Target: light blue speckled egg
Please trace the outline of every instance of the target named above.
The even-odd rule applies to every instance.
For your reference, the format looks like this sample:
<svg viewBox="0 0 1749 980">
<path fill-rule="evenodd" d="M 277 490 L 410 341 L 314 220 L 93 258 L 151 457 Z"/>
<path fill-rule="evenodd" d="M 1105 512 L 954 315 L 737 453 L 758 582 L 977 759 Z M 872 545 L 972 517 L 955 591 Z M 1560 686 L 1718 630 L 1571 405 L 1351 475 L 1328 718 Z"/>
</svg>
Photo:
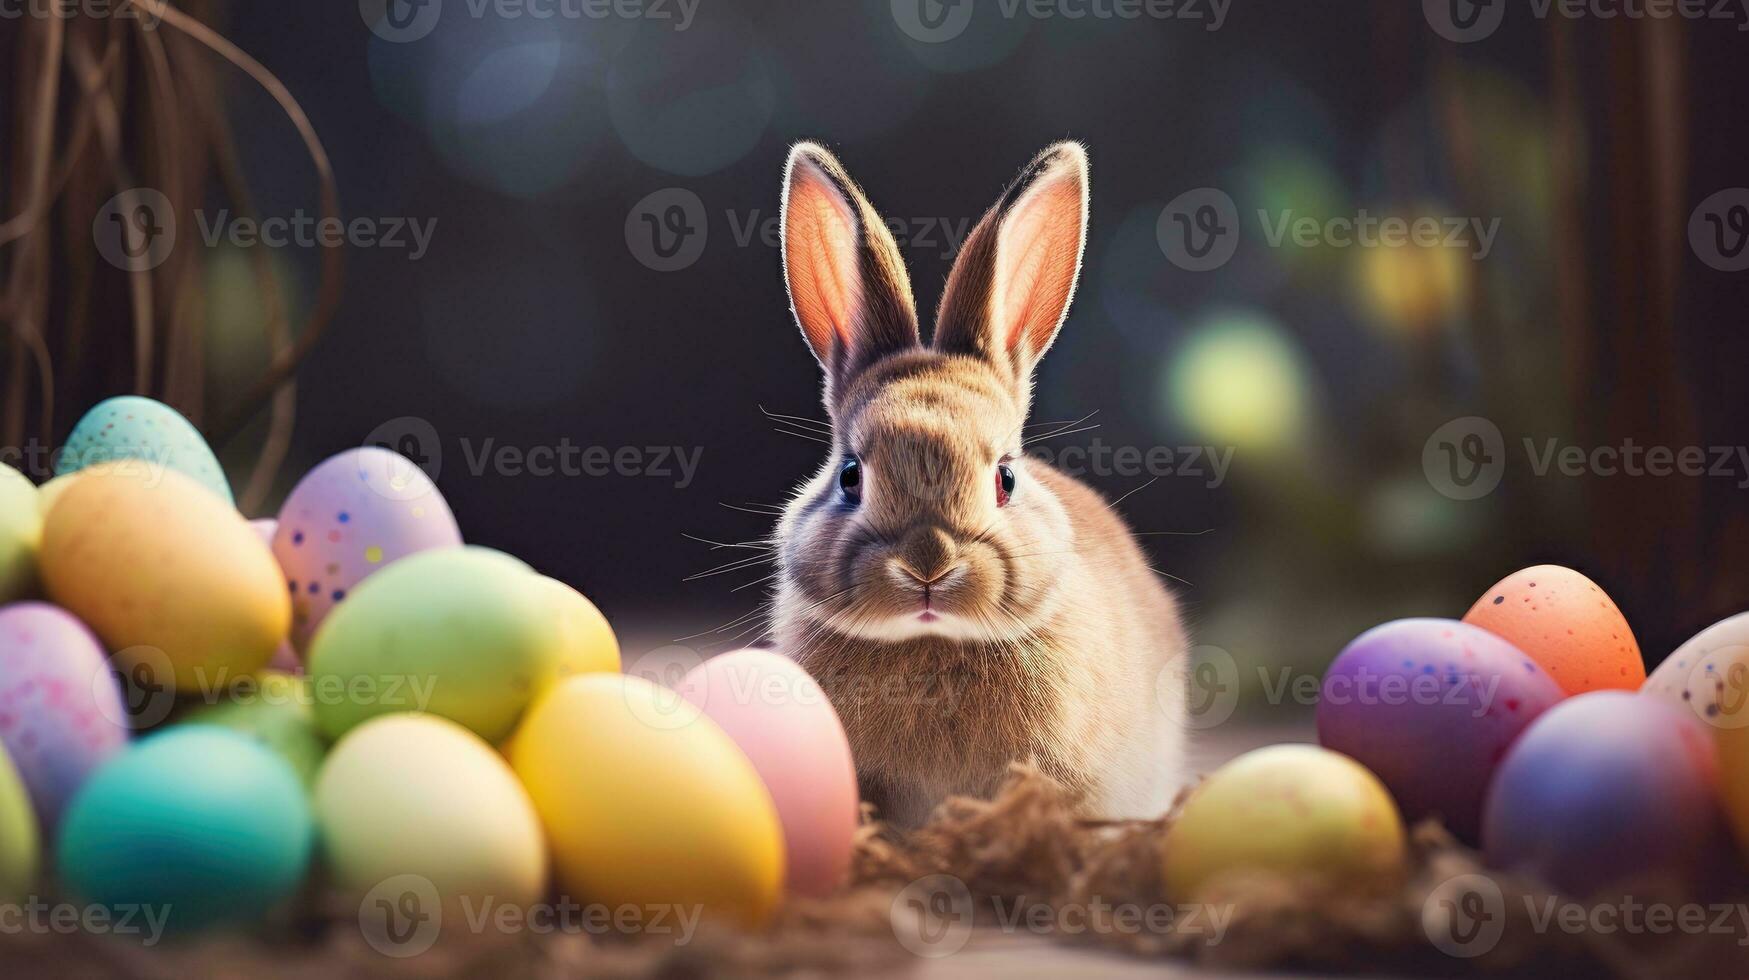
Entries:
<svg viewBox="0 0 1749 980">
<path fill-rule="evenodd" d="M 137 396 L 120 396 L 103 401 L 86 413 L 71 432 L 56 463 L 57 477 L 98 464 L 121 459 L 138 460 L 150 467 L 166 467 L 185 474 L 233 505 L 234 499 L 222 467 L 197 429 L 173 408 L 151 399 Z"/>
</svg>

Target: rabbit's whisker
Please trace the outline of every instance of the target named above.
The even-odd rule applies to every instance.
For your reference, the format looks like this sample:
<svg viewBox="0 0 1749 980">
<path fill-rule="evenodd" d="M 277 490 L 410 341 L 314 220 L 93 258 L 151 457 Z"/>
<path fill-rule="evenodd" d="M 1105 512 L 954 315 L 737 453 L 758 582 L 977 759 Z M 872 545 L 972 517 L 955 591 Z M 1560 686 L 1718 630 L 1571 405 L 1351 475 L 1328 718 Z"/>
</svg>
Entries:
<svg viewBox="0 0 1749 980">
<path fill-rule="evenodd" d="M 689 582 L 741 570 L 753 566 L 772 562 L 777 560 L 776 554 L 766 556 L 758 556 L 737 561 L 685 577 L 682 581 Z"/>
<path fill-rule="evenodd" d="M 711 550 L 719 550 L 727 548 L 758 550 L 764 552 L 771 552 L 776 550 L 776 544 L 770 539 L 754 539 L 742 542 L 719 542 L 699 536 L 683 532 L 681 537 L 711 546 Z"/>
<path fill-rule="evenodd" d="M 831 433 L 830 423 L 806 417 L 771 412 L 762 405 L 758 408 L 764 416 L 770 420 L 790 423 L 805 427 L 814 428 L 826 433 Z"/>
</svg>

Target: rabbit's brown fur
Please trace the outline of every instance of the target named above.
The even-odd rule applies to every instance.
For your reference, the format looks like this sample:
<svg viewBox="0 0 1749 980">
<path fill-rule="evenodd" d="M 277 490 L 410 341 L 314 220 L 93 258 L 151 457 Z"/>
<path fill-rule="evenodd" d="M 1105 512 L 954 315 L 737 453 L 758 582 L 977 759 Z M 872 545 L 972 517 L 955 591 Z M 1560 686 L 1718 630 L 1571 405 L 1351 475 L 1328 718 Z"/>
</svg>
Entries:
<svg viewBox="0 0 1749 980">
<path fill-rule="evenodd" d="M 932 346 L 922 346 L 907 276 L 886 225 L 836 161 L 818 145 L 797 145 L 785 176 L 784 265 L 797 320 L 825 370 L 834 449 L 820 471 L 798 490 L 778 528 L 779 573 L 774 615 L 779 643 L 818 678 L 846 724 L 865 795 L 896 823 L 917 823 L 947 794 L 990 794 L 1014 760 L 1030 760 L 1078 794 L 1087 813 L 1106 816 L 1155 816 L 1170 802 L 1181 750 L 1184 640 L 1175 602 L 1148 565 L 1124 522 L 1096 491 L 1022 453 L 1033 368 L 1063 323 L 1078 271 L 1086 220 L 1086 159 L 1079 145 L 1064 142 L 1037 157 L 968 238 L 944 293 Z M 1013 473 L 1013 494 L 1000 498 L 1003 465 Z M 843 485 L 847 466 L 855 469 L 854 487 Z"/>
</svg>

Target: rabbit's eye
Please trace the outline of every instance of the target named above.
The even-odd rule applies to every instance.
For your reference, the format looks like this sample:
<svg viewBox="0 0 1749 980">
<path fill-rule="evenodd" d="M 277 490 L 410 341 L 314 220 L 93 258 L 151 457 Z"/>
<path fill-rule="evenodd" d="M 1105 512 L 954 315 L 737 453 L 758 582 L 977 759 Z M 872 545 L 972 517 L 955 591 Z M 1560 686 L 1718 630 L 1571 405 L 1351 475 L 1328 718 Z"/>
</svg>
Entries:
<svg viewBox="0 0 1749 980">
<path fill-rule="evenodd" d="M 1000 463 L 997 468 L 996 488 L 997 492 L 997 502 L 999 507 L 1006 505 L 1015 488 L 1016 482 L 1016 476 L 1012 467 L 1006 463 Z"/>
<path fill-rule="evenodd" d="M 854 503 L 860 502 L 862 485 L 861 470 L 861 463 L 854 458 L 846 459 L 841 469 L 839 477 L 839 485 L 844 496 L 849 502 Z"/>
</svg>

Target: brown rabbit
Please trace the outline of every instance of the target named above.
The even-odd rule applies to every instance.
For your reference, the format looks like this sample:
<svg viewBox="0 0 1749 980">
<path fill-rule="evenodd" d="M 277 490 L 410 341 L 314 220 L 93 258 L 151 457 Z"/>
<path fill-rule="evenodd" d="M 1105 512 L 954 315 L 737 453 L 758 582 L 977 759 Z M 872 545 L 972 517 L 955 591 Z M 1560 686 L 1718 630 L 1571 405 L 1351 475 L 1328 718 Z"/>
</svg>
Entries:
<svg viewBox="0 0 1749 980">
<path fill-rule="evenodd" d="M 798 489 L 778 527 L 779 572 L 773 612 L 777 641 L 821 682 L 848 730 L 865 798 L 896 824 L 917 824 L 948 794 L 989 795 L 1014 760 L 1029 760 L 1072 789 L 1090 816 L 1157 816 L 1171 802 L 1182 752 L 1184 639 L 1175 601 L 1155 576 L 1125 524 L 1098 493 L 1022 452 L 1034 368 L 1063 323 L 1076 284 L 1087 224 L 1088 172 L 1084 148 L 1064 141 L 1041 153 L 982 219 L 961 249 L 942 298 L 931 346 L 922 345 L 908 277 L 888 228 L 830 152 L 809 142 L 796 145 L 788 156 L 782 214 L 784 268 L 795 319 L 825 372 L 825 404 L 833 426 L 832 453 L 818 473 Z"/>
</svg>

